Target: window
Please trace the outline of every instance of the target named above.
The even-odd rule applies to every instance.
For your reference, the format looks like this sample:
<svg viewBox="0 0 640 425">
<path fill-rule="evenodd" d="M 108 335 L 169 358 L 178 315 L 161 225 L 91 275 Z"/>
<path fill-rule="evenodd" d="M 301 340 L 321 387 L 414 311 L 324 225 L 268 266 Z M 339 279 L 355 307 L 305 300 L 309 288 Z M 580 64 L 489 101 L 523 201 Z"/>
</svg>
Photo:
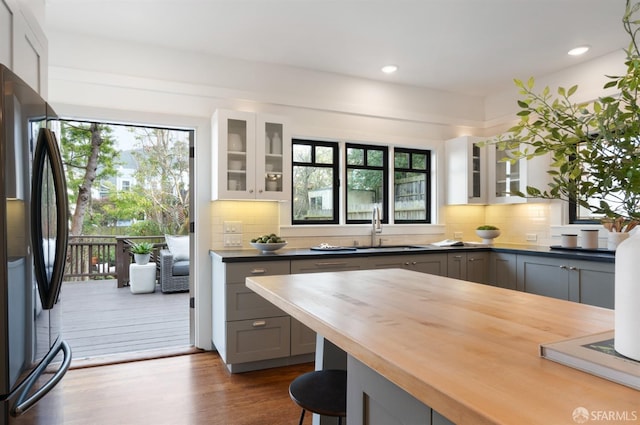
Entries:
<svg viewBox="0 0 640 425">
<path fill-rule="evenodd" d="M 292 144 L 292 163 L 293 167 L 292 192 L 293 196 L 292 209 L 292 224 L 338 224 L 338 207 L 339 181 L 338 166 L 339 160 L 337 143 L 293 139 Z"/>
<path fill-rule="evenodd" d="M 430 223 L 431 219 L 429 204 L 431 190 L 430 151 L 396 148 L 394 152 L 394 223 Z"/>
<path fill-rule="evenodd" d="M 292 143 L 293 153 L 292 157 L 293 179 L 292 224 L 362 224 L 371 222 L 374 208 L 380 209 L 382 223 L 431 223 L 431 151 L 405 148 L 394 148 L 392 162 L 390 162 L 388 147 L 353 143 L 345 143 L 344 148 L 344 170 L 340 169 L 339 158 L 339 143 L 294 139 Z M 344 173 L 346 183 L 340 192 L 339 173 Z M 345 216 L 341 219 L 338 213 L 345 210 Z M 393 192 L 389 190 L 392 183 Z M 342 199 L 346 204 L 340 205 Z"/>
<path fill-rule="evenodd" d="M 355 144 L 346 143 L 346 224 L 371 222 L 373 208 L 377 206 L 382 214 L 381 221 L 388 224 L 388 218 L 385 213 L 388 209 L 388 151 L 386 147 Z"/>
</svg>

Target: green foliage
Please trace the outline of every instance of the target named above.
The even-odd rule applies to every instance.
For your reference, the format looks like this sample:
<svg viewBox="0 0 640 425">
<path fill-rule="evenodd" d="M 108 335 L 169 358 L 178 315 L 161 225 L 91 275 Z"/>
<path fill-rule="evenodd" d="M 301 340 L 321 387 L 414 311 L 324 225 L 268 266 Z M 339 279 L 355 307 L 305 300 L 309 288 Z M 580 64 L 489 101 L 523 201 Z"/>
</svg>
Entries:
<svg viewBox="0 0 640 425">
<path fill-rule="evenodd" d="M 524 81 L 515 79 L 515 84 L 523 98 L 518 101 L 520 122 L 493 141 L 498 148 L 514 151 L 513 161 L 523 158 L 529 159 L 549 153 L 552 157 L 551 182 L 548 188 L 527 187 L 527 194 L 518 195 L 553 199 L 574 200 L 582 206 L 607 217 L 622 217 L 631 221 L 640 220 L 640 111 L 638 103 L 638 89 L 640 85 L 640 56 L 636 42 L 640 22 L 635 16 L 640 7 L 640 3 L 632 5 L 627 0 L 623 23 L 625 30 L 632 39 L 626 52 L 626 74 L 618 76 L 607 76 L 609 81 L 604 85 L 605 90 L 613 88 L 619 93 L 614 96 L 604 96 L 593 102 L 575 103 L 571 99 L 579 87 L 558 88 L 554 95 L 547 86 L 539 93 L 534 92 L 534 78 Z M 587 199 L 595 199 L 599 201 L 598 205 L 588 204 Z"/>
<path fill-rule="evenodd" d="M 138 197 L 136 203 L 128 204 L 143 213 L 147 220 L 153 221 L 159 225 L 160 233 L 183 234 L 187 233 L 189 218 L 189 141 L 186 132 L 154 128 L 136 128 L 133 132 L 140 150 L 133 153 L 138 161 L 138 169 L 135 175 L 137 184 L 134 190 Z"/>
<path fill-rule="evenodd" d="M 83 122 L 61 121 L 61 151 L 66 172 L 67 184 L 70 191 L 69 200 L 71 205 L 76 204 L 78 196 L 78 188 L 86 184 L 85 179 L 87 172 L 87 168 L 92 152 L 94 140 L 92 138 L 91 123 Z M 115 147 L 115 141 L 111 135 L 112 131 L 108 125 L 96 125 L 101 137 L 97 159 L 99 166 L 95 171 L 95 181 L 99 182 L 117 175 L 117 167 L 121 164 L 118 160 L 119 155 Z"/>
<path fill-rule="evenodd" d="M 475 228 L 478 230 L 499 230 L 499 228 L 495 226 L 491 225 L 482 225 Z"/>
<path fill-rule="evenodd" d="M 135 243 L 131 245 L 130 251 L 135 254 L 148 254 L 152 252 L 154 244 L 147 242 L 141 242 L 139 243 Z"/>
<path fill-rule="evenodd" d="M 158 223 L 154 221 L 150 220 L 141 220 L 143 221 L 138 221 L 132 224 L 129 229 L 129 234 L 135 236 L 152 236 L 164 234 L 163 233 Z"/>
</svg>

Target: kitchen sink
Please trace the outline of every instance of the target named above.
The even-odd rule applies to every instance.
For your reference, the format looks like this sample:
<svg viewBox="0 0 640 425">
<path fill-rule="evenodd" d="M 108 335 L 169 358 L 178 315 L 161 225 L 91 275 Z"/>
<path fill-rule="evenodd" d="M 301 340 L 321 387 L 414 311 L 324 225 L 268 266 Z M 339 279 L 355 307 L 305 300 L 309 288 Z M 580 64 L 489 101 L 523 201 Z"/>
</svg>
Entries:
<svg viewBox="0 0 640 425">
<path fill-rule="evenodd" d="M 358 250 L 402 250 L 421 249 L 425 249 L 429 248 L 425 246 L 407 245 L 382 245 L 378 246 L 356 246 L 355 248 Z"/>
</svg>

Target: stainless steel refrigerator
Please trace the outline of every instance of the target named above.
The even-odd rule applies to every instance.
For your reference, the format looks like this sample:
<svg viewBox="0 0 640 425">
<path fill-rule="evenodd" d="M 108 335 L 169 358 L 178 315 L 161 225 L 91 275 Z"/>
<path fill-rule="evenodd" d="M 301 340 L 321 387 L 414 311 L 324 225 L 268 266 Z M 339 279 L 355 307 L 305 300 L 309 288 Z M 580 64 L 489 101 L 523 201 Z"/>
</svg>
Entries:
<svg viewBox="0 0 640 425">
<path fill-rule="evenodd" d="M 21 416 L 36 403 L 47 404 L 45 395 L 62 379 L 71 361 L 71 348 L 61 339 L 58 300 L 64 270 L 68 237 L 68 204 L 65 180 L 59 148 L 55 135 L 48 127 L 48 121 L 56 117 L 49 106 L 36 92 L 4 66 L 0 65 L 0 314 L 0 425 L 21 424 Z M 42 415 L 52 424 L 60 412 L 51 411 Z"/>
</svg>

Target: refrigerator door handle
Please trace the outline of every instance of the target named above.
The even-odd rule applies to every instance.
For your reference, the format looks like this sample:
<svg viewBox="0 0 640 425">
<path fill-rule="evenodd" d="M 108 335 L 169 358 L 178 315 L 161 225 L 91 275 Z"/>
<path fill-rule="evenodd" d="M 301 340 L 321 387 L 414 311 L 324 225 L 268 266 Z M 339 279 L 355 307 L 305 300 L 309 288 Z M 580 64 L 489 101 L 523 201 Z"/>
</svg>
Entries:
<svg viewBox="0 0 640 425">
<path fill-rule="evenodd" d="M 33 163 L 32 194 L 33 198 L 31 220 L 31 227 L 32 245 L 34 254 L 35 274 L 42 303 L 44 309 L 51 309 L 57 301 L 64 275 L 68 240 L 68 204 L 66 184 L 62 159 L 54 133 L 45 127 L 39 131 Z M 43 249 L 44 240 L 42 219 L 43 211 L 42 201 L 44 186 L 45 168 L 49 164 L 55 193 L 56 215 L 56 237 L 55 254 L 51 276 L 48 275 L 44 257 L 49 256 L 49 252 L 45 253 Z M 43 194 L 48 195 L 48 191 Z"/>
<path fill-rule="evenodd" d="M 11 411 L 11 416 L 19 416 L 23 414 L 28 410 L 57 385 L 66 373 L 71 363 L 72 355 L 71 349 L 66 341 L 61 341 L 56 348 L 51 350 L 30 376 L 21 384 L 22 390 Z M 30 396 L 26 398 L 38 379 L 48 366 L 54 359 L 61 350 L 63 353 L 63 359 L 60 367 L 52 377 Z"/>
</svg>

